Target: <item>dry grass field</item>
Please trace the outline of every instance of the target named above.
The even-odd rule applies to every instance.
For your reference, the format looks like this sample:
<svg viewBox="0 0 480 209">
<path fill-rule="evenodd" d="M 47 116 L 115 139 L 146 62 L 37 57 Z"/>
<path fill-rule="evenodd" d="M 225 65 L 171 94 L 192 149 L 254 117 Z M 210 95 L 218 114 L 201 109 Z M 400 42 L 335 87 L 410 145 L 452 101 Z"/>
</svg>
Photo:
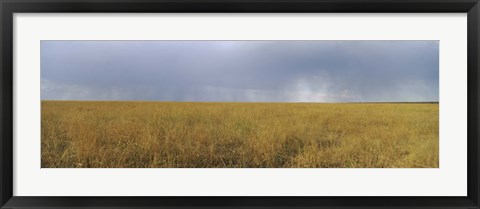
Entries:
<svg viewBox="0 0 480 209">
<path fill-rule="evenodd" d="M 42 101 L 41 146 L 41 167 L 46 168 L 254 168 L 394 168 L 437 168 L 439 164 L 439 104 L 390 103 L 338 104 L 304 103 L 205 103 L 171 102 L 112 102 Z"/>
</svg>

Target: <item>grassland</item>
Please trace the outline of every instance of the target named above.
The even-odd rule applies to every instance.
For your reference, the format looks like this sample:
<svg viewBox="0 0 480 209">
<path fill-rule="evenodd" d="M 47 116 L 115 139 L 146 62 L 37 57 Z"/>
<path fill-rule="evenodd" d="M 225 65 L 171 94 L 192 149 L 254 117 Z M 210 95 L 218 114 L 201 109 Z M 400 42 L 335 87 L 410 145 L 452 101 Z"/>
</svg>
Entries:
<svg viewBox="0 0 480 209">
<path fill-rule="evenodd" d="M 381 104 L 255 103 L 200 103 L 166 102 L 89 102 L 67 101 L 42 101 L 41 144 L 41 167 L 46 168 L 74 168 L 78 167 L 99 168 L 279 168 L 298 168 L 310 167 L 317 168 L 382 168 L 386 167 L 407 168 L 439 167 L 439 115 L 438 104 Z"/>
</svg>

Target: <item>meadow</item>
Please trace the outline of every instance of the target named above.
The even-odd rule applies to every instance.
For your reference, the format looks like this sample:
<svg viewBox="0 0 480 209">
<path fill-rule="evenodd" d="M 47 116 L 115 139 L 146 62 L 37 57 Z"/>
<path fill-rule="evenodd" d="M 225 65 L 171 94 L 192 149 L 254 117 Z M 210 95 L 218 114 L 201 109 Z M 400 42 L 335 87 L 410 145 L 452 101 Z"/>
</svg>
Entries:
<svg viewBox="0 0 480 209">
<path fill-rule="evenodd" d="M 42 101 L 41 118 L 41 168 L 48 168 L 302 168 L 439 168 L 439 104 L 422 103 L 253 103 L 153 102 L 89 101 Z"/>
</svg>

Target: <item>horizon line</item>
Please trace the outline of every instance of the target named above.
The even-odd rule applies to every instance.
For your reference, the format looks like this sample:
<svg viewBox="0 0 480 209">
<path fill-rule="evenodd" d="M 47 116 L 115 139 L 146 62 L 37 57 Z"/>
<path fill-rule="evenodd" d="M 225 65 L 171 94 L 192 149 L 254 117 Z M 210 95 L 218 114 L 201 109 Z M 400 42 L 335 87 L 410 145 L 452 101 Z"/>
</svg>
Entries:
<svg viewBox="0 0 480 209">
<path fill-rule="evenodd" d="M 263 101 L 254 102 L 248 101 L 185 101 L 163 100 L 45 100 L 41 99 L 41 102 L 46 101 L 52 101 L 59 102 L 57 101 L 74 102 L 149 102 L 182 103 L 318 103 L 332 104 L 339 103 L 439 103 L 439 101 L 368 101 L 338 102 L 291 102 Z"/>
</svg>

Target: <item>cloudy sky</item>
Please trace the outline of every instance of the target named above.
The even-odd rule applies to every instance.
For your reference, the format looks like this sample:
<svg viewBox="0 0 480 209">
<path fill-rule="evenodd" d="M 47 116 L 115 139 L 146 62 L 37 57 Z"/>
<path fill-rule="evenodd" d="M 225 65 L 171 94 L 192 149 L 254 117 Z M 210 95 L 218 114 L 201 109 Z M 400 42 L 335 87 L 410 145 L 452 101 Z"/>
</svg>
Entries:
<svg viewBox="0 0 480 209">
<path fill-rule="evenodd" d="M 222 101 L 245 102 L 396 102 L 439 101 L 439 41 L 434 41 L 41 41 L 41 100 L 147 100 L 170 101 Z"/>
</svg>

